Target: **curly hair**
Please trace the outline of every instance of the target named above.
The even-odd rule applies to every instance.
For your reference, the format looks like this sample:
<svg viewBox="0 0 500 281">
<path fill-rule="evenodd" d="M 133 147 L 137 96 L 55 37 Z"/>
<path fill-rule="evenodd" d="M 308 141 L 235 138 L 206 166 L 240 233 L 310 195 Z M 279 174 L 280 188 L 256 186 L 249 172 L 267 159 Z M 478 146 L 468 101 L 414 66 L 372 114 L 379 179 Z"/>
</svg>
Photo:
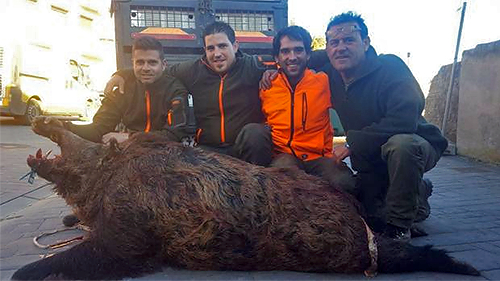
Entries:
<svg viewBox="0 0 500 281">
<path fill-rule="evenodd" d="M 305 50 L 307 54 L 311 53 L 312 38 L 309 32 L 303 28 L 299 26 L 290 26 L 280 30 L 276 35 L 273 40 L 273 55 L 276 56 L 279 54 L 281 42 L 280 42 L 282 38 L 286 36 L 293 40 L 300 41 L 304 43 Z"/>
</svg>

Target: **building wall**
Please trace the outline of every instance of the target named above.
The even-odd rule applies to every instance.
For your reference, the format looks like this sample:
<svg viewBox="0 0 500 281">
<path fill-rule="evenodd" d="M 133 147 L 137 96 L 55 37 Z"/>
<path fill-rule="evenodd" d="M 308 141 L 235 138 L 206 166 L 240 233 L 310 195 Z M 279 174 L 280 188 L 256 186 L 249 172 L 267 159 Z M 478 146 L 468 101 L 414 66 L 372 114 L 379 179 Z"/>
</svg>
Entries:
<svg viewBox="0 0 500 281">
<path fill-rule="evenodd" d="M 471 157 L 488 162 L 500 163 L 500 40 L 494 42 L 478 45 L 475 49 L 464 51 L 462 59 L 462 63 L 460 79 L 460 83 L 457 130 L 457 148 L 459 154 Z"/>
</svg>

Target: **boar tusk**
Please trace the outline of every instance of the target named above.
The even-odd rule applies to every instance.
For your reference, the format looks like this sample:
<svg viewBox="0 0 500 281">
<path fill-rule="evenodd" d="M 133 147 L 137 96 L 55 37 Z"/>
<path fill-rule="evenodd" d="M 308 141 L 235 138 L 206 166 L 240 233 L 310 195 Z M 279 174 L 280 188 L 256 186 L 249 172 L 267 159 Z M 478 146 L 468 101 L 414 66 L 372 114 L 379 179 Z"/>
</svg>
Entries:
<svg viewBox="0 0 500 281">
<path fill-rule="evenodd" d="M 42 157 L 42 151 L 40 147 L 37 151 L 36 156 L 37 159 L 41 159 Z"/>
</svg>

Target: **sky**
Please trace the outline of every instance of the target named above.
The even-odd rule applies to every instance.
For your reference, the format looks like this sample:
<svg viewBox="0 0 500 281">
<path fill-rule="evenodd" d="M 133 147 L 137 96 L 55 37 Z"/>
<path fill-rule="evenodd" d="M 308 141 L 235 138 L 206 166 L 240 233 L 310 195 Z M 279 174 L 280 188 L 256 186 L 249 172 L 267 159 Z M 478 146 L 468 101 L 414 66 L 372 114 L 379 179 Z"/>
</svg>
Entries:
<svg viewBox="0 0 500 281">
<path fill-rule="evenodd" d="M 304 27 L 314 36 L 324 36 L 325 29 L 331 17 L 343 12 L 352 11 L 359 13 L 365 19 L 372 45 L 378 53 L 393 54 L 397 55 L 407 63 L 426 95 L 432 79 L 438 72 L 441 66 L 453 63 L 457 40 L 463 0 L 289 0 L 289 22 Z M 500 0 L 468 0 L 465 14 L 458 60 L 460 61 L 463 50 L 473 49 L 476 45 L 500 40 Z M 406 53 L 410 53 L 409 59 Z"/>
</svg>

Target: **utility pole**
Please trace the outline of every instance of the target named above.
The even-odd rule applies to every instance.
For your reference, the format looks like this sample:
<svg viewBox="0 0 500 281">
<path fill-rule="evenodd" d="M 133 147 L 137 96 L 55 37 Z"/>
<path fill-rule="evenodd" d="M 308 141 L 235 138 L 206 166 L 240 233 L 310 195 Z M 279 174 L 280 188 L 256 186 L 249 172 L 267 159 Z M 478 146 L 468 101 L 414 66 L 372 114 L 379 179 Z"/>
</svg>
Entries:
<svg viewBox="0 0 500 281">
<path fill-rule="evenodd" d="M 204 18 L 203 23 L 207 22 L 215 20 L 214 19 L 214 12 L 212 4 L 212 0 L 199 0 L 198 3 L 198 9 L 200 13 Z"/>
<path fill-rule="evenodd" d="M 449 109 L 451 101 L 451 93 L 452 93 L 455 75 L 455 71 L 457 60 L 460 44 L 463 25 L 466 8 L 467 2 L 463 2 L 463 4 L 461 14 L 461 18 L 459 27 L 457 40 L 455 52 L 454 59 L 452 66 L 449 85 L 446 97 L 445 110 L 443 117 L 441 129 L 441 130 L 444 136 L 445 134 L 448 116 L 449 114 Z M 456 154 L 456 152 L 454 148 L 452 152 L 451 150 L 451 154 Z M 453 143 L 453 147 L 455 147 L 454 145 Z"/>
</svg>

